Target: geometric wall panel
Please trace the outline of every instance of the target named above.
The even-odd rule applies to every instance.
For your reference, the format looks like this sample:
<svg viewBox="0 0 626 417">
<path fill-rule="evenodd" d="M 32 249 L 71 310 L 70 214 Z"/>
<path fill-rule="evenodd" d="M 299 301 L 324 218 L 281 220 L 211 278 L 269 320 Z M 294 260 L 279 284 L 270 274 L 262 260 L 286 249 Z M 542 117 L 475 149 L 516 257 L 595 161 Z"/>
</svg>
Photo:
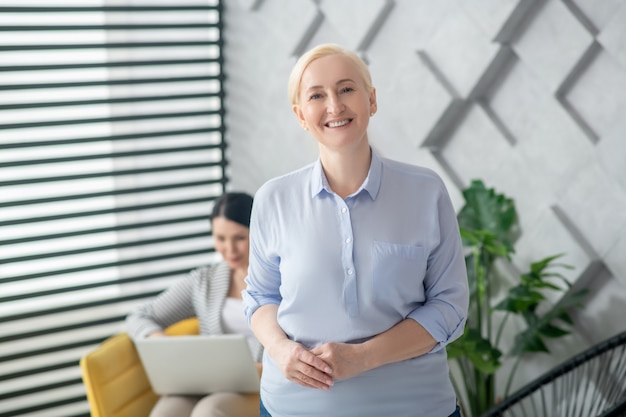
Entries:
<svg viewBox="0 0 626 417">
<path fill-rule="evenodd" d="M 365 49 L 391 9 L 393 2 L 389 0 L 356 0 L 328 1 L 329 0 L 320 2 L 320 9 L 332 26 L 336 27 L 344 40 L 345 46 L 353 50 L 358 51 Z M 352 18 L 345 19 L 348 12 Z"/>
<path fill-rule="evenodd" d="M 593 42 L 593 36 L 577 18 L 570 11 L 564 4 L 558 1 L 540 2 L 531 19 L 527 22 L 524 30 L 513 42 L 512 46 L 514 50 L 527 67 L 531 69 L 539 79 L 545 83 L 549 91 L 556 91 L 562 82 L 572 70 Z"/>
<path fill-rule="evenodd" d="M 613 126 L 612 130 L 602 137 L 602 139 L 595 148 L 597 160 L 597 164 L 605 170 L 611 178 L 613 178 L 619 183 L 621 190 L 626 190 L 626 167 L 624 151 L 624 146 L 626 127 L 626 118 L 622 118 Z"/>
<path fill-rule="evenodd" d="M 618 94 L 619 91 L 626 91 L 626 65 L 622 66 L 605 50 L 601 49 L 595 55 L 593 60 L 588 63 L 576 80 L 563 95 L 563 100 L 590 130 L 594 138 L 598 141 L 614 129 L 615 124 L 624 119 L 626 112 L 626 94 Z"/>
<path fill-rule="evenodd" d="M 372 72 L 377 73 L 374 81 L 376 85 L 379 104 L 379 109 L 375 117 L 376 123 L 382 118 L 390 124 L 386 140 L 390 137 L 406 138 L 413 148 L 418 148 L 436 127 L 440 120 L 449 108 L 454 106 L 455 99 L 441 83 L 420 57 L 415 53 L 398 58 L 393 66 L 385 65 L 376 54 L 368 55 L 371 61 L 370 67 Z M 403 119 L 406 111 L 406 102 L 395 100 L 398 95 L 410 95 L 414 97 L 424 97 L 424 100 L 412 100 L 409 111 L 415 115 L 414 122 L 409 124 L 405 123 Z"/>
<path fill-rule="evenodd" d="M 600 256 L 605 255 L 623 235 L 623 231 L 626 227 L 626 192 L 615 179 L 597 165 L 591 163 L 585 167 L 581 166 L 568 183 L 564 184 L 563 190 L 558 194 L 558 203 L 562 209 L 592 245 Z"/>
<path fill-rule="evenodd" d="M 604 0 L 600 1 L 594 0 L 566 0 L 564 2 L 567 6 L 578 10 L 581 15 L 596 29 L 596 33 L 604 28 L 609 21 L 616 19 L 616 16 L 621 8 L 626 4 L 626 0 Z"/>
<path fill-rule="evenodd" d="M 470 16 L 491 40 L 502 42 L 508 42 L 515 32 L 519 23 L 523 21 L 526 14 L 534 5 L 534 1 L 522 0 L 457 0 L 457 6 Z"/>
<path fill-rule="evenodd" d="M 447 144 L 441 151 L 442 158 L 450 165 L 459 178 L 488 178 L 498 175 L 503 164 L 507 162 L 507 157 L 511 152 L 511 145 L 496 127 L 481 106 L 473 105 L 468 111 L 462 122 L 449 137 Z M 476 165 L 477 159 L 483 162 Z"/>
<path fill-rule="evenodd" d="M 626 52 L 626 0 L 369 0 L 365 1 L 299 0 L 244 0 L 226 3 L 225 28 L 226 118 L 231 188 L 253 192 L 269 178 L 291 171 L 317 158 L 317 142 L 299 127 L 287 101 L 286 82 L 296 56 L 318 42 L 335 42 L 356 50 L 368 62 L 377 92 L 378 110 L 370 122 L 370 142 L 382 155 L 434 169 L 443 177 L 457 209 L 462 205 L 461 190 L 475 178 L 515 199 L 522 231 L 516 244 L 515 267 L 523 271 L 530 260 L 562 252 L 574 269 L 567 274 L 569 281 L 594 287 L 587 308 L 576 317 L 583 337 L 574 347 L 581 349 L 624 328 L 623 309 L 605 307 L 604 300 L 626 300 Z M 561 355 L 575 353 L 559 348 Z M 553 357 L 551 362 L 560 362 L 564 357 Z"/>
<path fill-rule="evenodd" d="M 432 37 L 428 45 L 424 48 L 424 52 L 432 63 L 443 75 L 449 83 L 452 90 L 458 97 L 467 98 L 490 63 L 496 56 L 500 48 L 498 44 L 491 43 L 489 38 L 476 25 L 461 9 L 457 9 L 444 20 Z"/>
<path fill-rule="evenodd" d="M 607 24 L 601 31 L 598 36 L 598 41 L 608 53 L 612 56 L 626 69 L 626 48 L 623 47 L 626 45 L 626 2 L 615 14 Z"/>
</svg>

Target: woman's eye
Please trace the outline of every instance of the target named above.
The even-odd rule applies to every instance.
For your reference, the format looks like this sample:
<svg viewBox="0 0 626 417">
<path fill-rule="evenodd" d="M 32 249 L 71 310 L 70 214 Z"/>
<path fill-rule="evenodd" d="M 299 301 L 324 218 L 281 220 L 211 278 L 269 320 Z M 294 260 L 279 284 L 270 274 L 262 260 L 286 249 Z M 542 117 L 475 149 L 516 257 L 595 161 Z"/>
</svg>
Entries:
<svg viewBox="0 0 626 417">
<path fill-rule="evenodd" d="M 347 93 L 355 90 L 351 87 L 344 87 L 339 91 L 342 93 Z"/>
<path fill-rule="evenodd" d="M 315 94 L 311 94 L 313 95 L 309 96 L 309 100 L 315 100 L 320 98 L 321 96 L 322 95 L 317 93 Z"/>
</svg>

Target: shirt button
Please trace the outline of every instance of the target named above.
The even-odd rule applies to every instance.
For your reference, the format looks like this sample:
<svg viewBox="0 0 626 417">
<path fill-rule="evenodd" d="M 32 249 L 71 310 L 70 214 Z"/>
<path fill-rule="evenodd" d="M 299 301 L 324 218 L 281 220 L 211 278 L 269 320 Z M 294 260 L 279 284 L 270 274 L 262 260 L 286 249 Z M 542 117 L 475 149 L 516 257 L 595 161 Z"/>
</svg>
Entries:
<svg viewBox="0 0 626 417">
<path fill-rule="evenodd" d="M 352 269 L 348 269 L 347 271 L 348 275 L 352 275 L 353 274 L 353 270 Z"/>
<path fill-rule="evenodd" d="M 346 238 L 345 242 L 348 244 L 353 240 L 349 237 L 347 238 Z"/>
<path fill-rule="evenodd" d="M 347 212 L 347 208 L 343 207 L 341 210 L 342 213 L 346 213 Z"/>
</svg>

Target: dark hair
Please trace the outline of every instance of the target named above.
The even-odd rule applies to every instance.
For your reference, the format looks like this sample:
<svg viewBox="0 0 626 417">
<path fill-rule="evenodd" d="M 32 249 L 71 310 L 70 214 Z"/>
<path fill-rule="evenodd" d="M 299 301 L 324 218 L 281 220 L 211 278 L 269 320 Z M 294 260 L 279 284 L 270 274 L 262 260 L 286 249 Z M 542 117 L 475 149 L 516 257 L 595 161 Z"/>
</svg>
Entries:
<svg viewBox="0 0 626 417">
<path fill-rule="evenodd" d="M 217 217 L 223 217 L 227 219 L 238 223 L 249 228 L 250 222 L 250 218 L 253 200 L 253 197 L 246 193 L 240 192 L 227 192 L 217 199 L 214 204 L 212 212 L 210 216 L 210 221 Z"/>
</svg>

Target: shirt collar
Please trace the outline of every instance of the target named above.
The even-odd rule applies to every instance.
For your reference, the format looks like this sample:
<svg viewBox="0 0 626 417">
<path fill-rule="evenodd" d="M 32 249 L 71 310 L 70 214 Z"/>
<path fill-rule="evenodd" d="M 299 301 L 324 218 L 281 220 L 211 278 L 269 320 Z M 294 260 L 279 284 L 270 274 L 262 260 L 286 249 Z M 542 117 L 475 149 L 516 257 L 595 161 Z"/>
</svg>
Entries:
<svg viewBox="0 0 626 417">
<path fill-rule="evenodd" d="M 376 151 L 372 150 L 372 156 L 370 168 L 367 177 L 361 186 L 354 195 L 358 194 L 363 190 L 367 191 L 371 198 L 375 201 L 380 187 L 382 171 L 382 161 Z M 311 174 L 311 197 L 313 198 L 320 194 L 323 190 L 324 191 L 332 195 L 332 191 L 330 187 L 323 171 L 320 158 L 318 158 L 314 164 Z"/>
</svg>

